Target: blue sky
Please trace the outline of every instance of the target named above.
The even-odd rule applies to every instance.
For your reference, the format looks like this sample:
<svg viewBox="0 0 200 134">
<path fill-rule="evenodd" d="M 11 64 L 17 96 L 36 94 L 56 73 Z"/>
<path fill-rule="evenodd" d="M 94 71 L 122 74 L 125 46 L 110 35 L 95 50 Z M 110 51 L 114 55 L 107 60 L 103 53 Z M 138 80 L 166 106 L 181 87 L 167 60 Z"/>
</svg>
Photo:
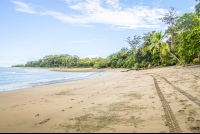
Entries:
<svg viewBox="0 0 200 134">
<path fill-rule="evenodd" d="M 143 34 L 154 30 L 159 31 L 163 31 L 163 33 L 167 26 L 158 19 L 167 14 L 171 6 L 175 7 L 178 11 L 179 16 L 185 13 L 194 12 L 194 6 L 198 3 L 193 0 L 1 0 L 0 3 L 0 46 L 1 50 L 0 55 L 0 67 L 9 67 L 14 64 L 24 64 L 28 61 L 38 60 L 46 55 L 65 54 L 76 55 L 81 58 L 88 57 L 100 57 L 105 58 L 111 54 L 120 50 L 121 48 L 126 47 L 130 48 L 128 43 L 124 41 L 129 37 L 133 37 L 135 35 L 143 35 Z"/>
</svg>

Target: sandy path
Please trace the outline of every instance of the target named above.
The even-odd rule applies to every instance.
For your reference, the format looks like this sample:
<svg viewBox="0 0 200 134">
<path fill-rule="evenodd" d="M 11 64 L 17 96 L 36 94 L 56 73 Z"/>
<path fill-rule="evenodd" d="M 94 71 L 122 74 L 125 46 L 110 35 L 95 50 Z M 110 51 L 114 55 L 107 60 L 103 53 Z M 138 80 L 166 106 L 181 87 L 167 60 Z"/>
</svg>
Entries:
<svg viewBox="0 0 200 134">
<path fill-rule="evenodd" d="M 165 98 L 165 100 L 169 105 L 175 118 L 180 128 L 181 132 L 199 132 L 200 122 L 200 107 L 190 100 L 184 95 L 175 89 L 162 78 L 163 76 L 169 81 L 182 90 L 197 98 L 200 98 L 200 81 L 198 77 L 200 76 L 200 67 L 194 67 L 196 68 L 189 67 L 185 68 L 177 67 L 162 68 L 146 70 L 122 72 L 121 71 L 125 69 L 117 69 L 109 70 L 111 73 L 105 76 L 98 77 L 89 79 L 71 82 L 36 87 L 24 89 L 5 92 L 0 92 L 0 132 L 82 132 L 122 132 L 133 133 L 144 132 L 148 133 L 153 132 L 170 132 L 169 122 L 166 119 L 166 114 L 156 89 L 152 75 L 154 76 Z"/>
</svg>

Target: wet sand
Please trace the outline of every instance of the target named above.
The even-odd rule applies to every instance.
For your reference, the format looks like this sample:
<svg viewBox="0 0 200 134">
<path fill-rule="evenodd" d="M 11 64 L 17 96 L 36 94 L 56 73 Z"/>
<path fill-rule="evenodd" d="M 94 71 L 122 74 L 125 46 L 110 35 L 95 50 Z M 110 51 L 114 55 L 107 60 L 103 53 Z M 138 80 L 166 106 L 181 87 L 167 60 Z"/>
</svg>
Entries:
<svg viewBox="0 0 200 134">
<path fill-rule="evenodd" d="M 109 71 L 110 74 L 103 76 L 77 81 L 41 86 L 4 92 L 0 92 L 0 132 L 31 133 L 45 133 L 49 132 L 54 133 L 70 133 L 68 132 L 75 133 L 107 132 L 114 133 L 139 133 L 144 132 L 148 133 L 173 132 L 183 132 L 187 133 L 192 132 L 200 132 L 200 65 L 195 66 L 181 67 L 174 66 L 163 68 L 157 68 L 137 71 L 133 70 L 127 71 L 129 69 L 105 69 L 105 71 Z"/>
</svg>

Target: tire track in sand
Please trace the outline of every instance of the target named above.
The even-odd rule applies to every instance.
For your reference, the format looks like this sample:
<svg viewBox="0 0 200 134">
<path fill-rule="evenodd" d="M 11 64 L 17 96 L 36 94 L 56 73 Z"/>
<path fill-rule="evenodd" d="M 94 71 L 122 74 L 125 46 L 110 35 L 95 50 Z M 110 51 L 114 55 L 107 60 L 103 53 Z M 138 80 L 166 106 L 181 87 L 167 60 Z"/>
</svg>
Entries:
<svg viewBox="0 0 200 134">
<path fill-rule="evenodd" d="M 174 85 L 164 77 L 161 76 L 162 80 L 163 79 L 176 90 L 178 91 L 185 96 L 190 100 L 196 104 L 200 107 L 200 100 L 199 100 L 188 93 L 182 90 L 178 87 L 177 87 Z"/>
<path fill-rule="evenodd" d="M 181 130 L 179 125 L 175 117 L 171 108 L 165 98 L 163 94 L 160 89 L 159 84 L 158 86 L 157 80 L 152 74 L 151 76 L 153 77 L 155 85 L 157 92 L 162 104 L 163 110 L 164 108 L 165 115 L 167 122 L 170 132 L 171 133 L 181 133 Z"/>
</svg>

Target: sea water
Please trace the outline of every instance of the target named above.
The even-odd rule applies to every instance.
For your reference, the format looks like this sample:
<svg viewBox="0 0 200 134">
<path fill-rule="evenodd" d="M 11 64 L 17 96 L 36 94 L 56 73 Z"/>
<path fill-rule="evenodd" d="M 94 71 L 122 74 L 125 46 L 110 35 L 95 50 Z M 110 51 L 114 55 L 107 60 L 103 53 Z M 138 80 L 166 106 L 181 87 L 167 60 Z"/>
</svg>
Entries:
<svg viewBox="0 0 200 134">
<path fill-rule="evenodd" d="M 25 88 L 33 87 L 37 86 L 53 84 L 57 83 L 66 82 L 72 81 L 81 80 L 93 77 L 102 76 L 108 74 L 108 72 L 59 72 L 53 71 L 49 69 L 36 69 L 16 68 L 10 68 L 0 67 L 0 92 L 5 91 L 20 89 Z"/>
</svg>

